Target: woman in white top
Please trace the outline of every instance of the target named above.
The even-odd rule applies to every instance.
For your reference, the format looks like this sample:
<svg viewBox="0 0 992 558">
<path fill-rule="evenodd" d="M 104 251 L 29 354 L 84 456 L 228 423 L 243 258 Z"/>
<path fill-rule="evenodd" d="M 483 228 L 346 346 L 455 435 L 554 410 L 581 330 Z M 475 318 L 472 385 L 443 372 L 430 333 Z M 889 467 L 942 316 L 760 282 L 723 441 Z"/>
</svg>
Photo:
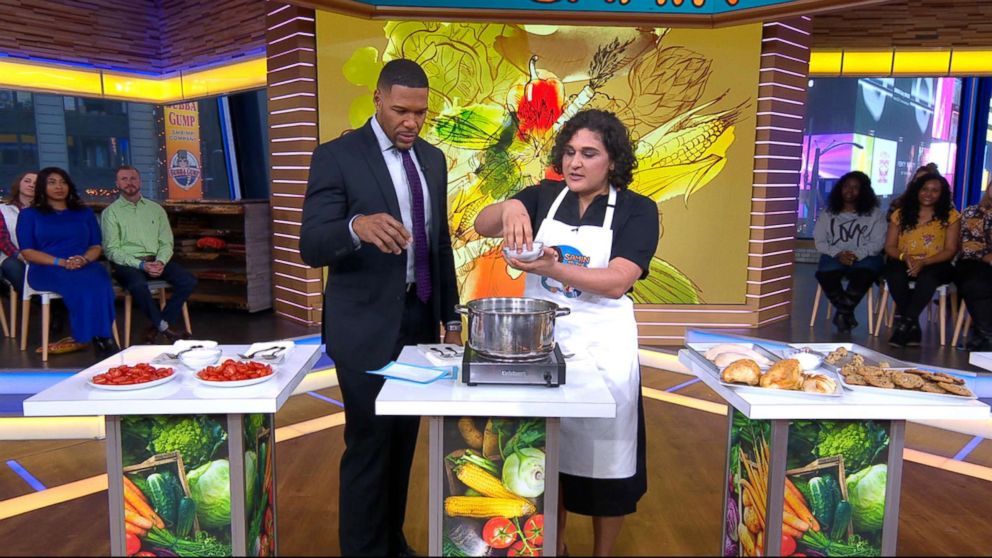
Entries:
<svg viewBox="0 0 992 558">
<path fill-rule="evenodd" d="M 13 247 L 15 249 L 13 253 L 6 253 L 10 250 L 0 250 L 0 276 L 12 285 L 18 293 L 22 293 L 25 273 L 25 263 L 19 252 L 19 245 L 16 234 L 18 217 L 21 209 L 31 206 L 34 199 L 37 174 L 33 172 L 24 172 L 18 176 L 12 184 L 10 194 L 0 206 L 0 210 Z"/>
</svg>

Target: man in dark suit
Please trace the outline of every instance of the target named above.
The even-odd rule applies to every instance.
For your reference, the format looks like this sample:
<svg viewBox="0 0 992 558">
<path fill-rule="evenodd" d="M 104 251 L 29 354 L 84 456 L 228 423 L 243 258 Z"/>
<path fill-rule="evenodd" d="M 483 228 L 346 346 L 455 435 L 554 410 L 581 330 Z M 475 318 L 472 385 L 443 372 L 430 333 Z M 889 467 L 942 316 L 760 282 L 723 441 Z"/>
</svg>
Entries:
<svg viewBox="0 0 992 558">
<path fill-rule="evenodd" d="M 383 384 L 382 377 L 365 373 L 380 368 L 397 357 L 404 345 L 439 342 L 441 324 L 445 325 L 444 342 L 461 344 L 461 324 L 453 308 L 458 302 L 453 255 L 447 221 L 447 168 L 443 153 L 418 137 L 428 111 L 428 78 L 420 66 L 411 60 L 399 59 L 388 62 L 381 71 L 374 96 L 376 113 L 363 127 L 317 147 L 313 155 L 303 214 L 300 245 L 302 259 L 310 266 L 328 266 L 323 315 L 323 332 L 328 354 L 334 361 L 345 407 L 345 451 L 341 461 L 339 525 L 342 555 L 404 555 L 411 552 L 402 533 L 410 471 L 419 425 L 419 417 L 375 416 L 375 399 Z"/>
</svg>

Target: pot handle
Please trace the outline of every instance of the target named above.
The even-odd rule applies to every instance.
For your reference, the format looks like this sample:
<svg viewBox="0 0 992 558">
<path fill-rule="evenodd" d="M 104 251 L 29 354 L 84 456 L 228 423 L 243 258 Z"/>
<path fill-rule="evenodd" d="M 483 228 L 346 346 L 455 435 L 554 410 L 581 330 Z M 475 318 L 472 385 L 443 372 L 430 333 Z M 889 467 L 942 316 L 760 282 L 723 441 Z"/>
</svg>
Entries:
<svg viewBox="0 0 992 558">
<path fill-rule="evenodd" d="M 467 306 L 462 304 L 456 304 L 454 307 L 455 312 L 461 315 L 469 315 L 469 310 Z"/>
<path fill-rule="evenodd" d="M 555 312 L 555 318 L 569 315 L 571 311 L 570 308 L 566 307 L 559 307 Z"/>
</svg>

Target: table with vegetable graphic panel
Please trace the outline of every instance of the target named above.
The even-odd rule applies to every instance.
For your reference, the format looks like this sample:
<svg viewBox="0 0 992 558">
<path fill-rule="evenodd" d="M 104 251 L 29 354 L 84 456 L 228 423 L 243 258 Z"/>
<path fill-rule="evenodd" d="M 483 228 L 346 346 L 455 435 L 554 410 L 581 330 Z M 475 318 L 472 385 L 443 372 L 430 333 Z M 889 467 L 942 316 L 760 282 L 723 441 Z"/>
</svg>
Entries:
<svg viewBox="0 0 992 558">
<path fill-rule="evenodd" d="M 429 556 L 518 556 L 555 554 L 558 493 L 558 419 L 565 417 L 614 418 L 615 402 L 593 363 L 578 356 L 567 362 L 567 383 L 559 387 L 525 386 L 466 385 L 457 379 L 443 379 L 424 385 L 393 379 L 387 380 L 376 401 L 377 415 L 413 415 L 429 417 Z M 415 347 L 406 347 L 397 362 L 426 366 L 432 365 Z"/>
<path fill-rule="evenodd" d="M 133 346 L 24 401 L 25 416 L 105 416 L 111 552 L 117 556 L 267 556 L 276 554 L 275 445 L 274 415 L 317 361 L 321 351 L 317 345 L 295 345 L 267 367 L 243 363 L 237 358 L 248 346 L 220 345 L 221 355 L 212 373 L 230 377 L 229 384 L 221 387 L 199 377 L 219 377 L 177 364 L 160 364 L 163 353 L 174 350 L 171 346 Z"/>
<path fill-rule="evenodd" d="M 916 391 L 929 383 L 930 373 L 854 344 L 783 344 L 753 339 L 740 339 L 739 344 L 785 360 L 785 351 L 806 347 L 824 356 L 839 348 L 850 368 L 824 364 L 801 373 L 800 378 L 819 375 L 830 376 L 837 385 L 823 393 L 811 393 L 800 388 L 725 383 L 721 368 L 710 359 L 718 348 L 704 334 L 688 333 L 686 348 L 679 352 L 679 360 L 730 405 L 724 496 L 723 556 L 895 556 L 906 420 L 988 419 L 989 406 L 971 397 L 955 397 L 950 392 L 936 393 L 939 385 Z M 966 388 L 961 379 L 942 375 L 952 392 Z M 761 376 L 788 367 L 762 367 Z M 899 385 L 884 380 L 895 378 Z"/>
</svg>

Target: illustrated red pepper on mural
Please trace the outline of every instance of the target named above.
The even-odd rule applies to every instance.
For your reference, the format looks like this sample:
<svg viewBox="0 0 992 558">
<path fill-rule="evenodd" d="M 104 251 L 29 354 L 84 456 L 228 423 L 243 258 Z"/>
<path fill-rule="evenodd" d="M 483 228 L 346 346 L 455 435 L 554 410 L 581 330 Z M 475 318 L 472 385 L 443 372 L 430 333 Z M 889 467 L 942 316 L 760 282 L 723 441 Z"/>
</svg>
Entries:
<svg viewBox="0 0 992 558">
<path fill-rule="evenodd" d="M 534 135 L 544 134 L 552 130 L 553 126 L 563 112 L 565 94 L 563 84 L 554 74 L 537 68 L 537 55 L 530 57 L 529 68 L 529 76 L 526 82 L 518 83 L 511 91 L 508 98 L 510 107 L 516 114 L 518 121 L 518 138 L 525 140 Z"/>
</svg>

